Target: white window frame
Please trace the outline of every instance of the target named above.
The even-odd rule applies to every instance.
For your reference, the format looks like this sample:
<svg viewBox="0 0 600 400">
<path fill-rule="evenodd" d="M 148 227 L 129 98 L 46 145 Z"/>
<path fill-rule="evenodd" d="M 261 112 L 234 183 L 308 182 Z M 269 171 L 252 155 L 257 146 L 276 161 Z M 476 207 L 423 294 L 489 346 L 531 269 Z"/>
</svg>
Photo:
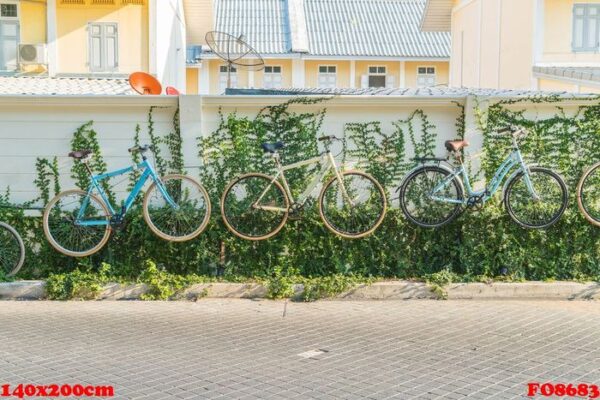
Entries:
<svg viewBox="0 0 600 400">
<path fill-rule="evenodd" d="M 387 65 L 375 64 L 373 65 L 368 65 L 367 68 L 367 74 L 368 78 L 367 79 L 371 77 L 372 76 L 384 76 L 385 78 L 384 86 L 381 87 L 385 88 L 387 85 Z M 376 86 L 370 86 L 370 83 L 368 83 L 368 87 L 371 88 L 381 88 L 380 86 L 374 87 Z M 372 73 L 370 70 L 372 68 L 376 68 L 377 72 Z M 380 67 L 384 69 L 384 72 L 379 72 Z"/>
<path fill-rule="evenodd" d="M 119 23 L 115 22 L 89 22 L 87 27 L 88 31 L 88 61 L 89 71 L 92 73 L 111 73 L 118 72 L 119 68 Z M 106 26 L 114 26 L 116 34 L 115 35 L 116 39 L 115 48 L 115 66 L 109 68 L 106 64 L 97 69 L 93 66 L 92 53 L 93 49 L 92 40 L 94 35 L 92 33 L 92 27 L 97 25 L 102 27 L 101 36 L 101 43 L 103 48 L 101 50 L 101 59 L 107 56 L 104 46 L 105 46 L 105 33 Z M 106 59 L 103 59 L 102 63 L 106 63 Z"/>
<path fill-rule="evenodd" d="M 263 74 L 263 88 L 281 88 L 283 85 L 283 67 L 280 65 L 266 65 Z M 272 70 L 275 68 L 279 68 L 279 72 L 267 72 L 267 68 L 271 68 Z M 273 78 L 278 76 L 280 82 L 273 82 Z M 269 80 L 266 78 L 269 77 Z"/>
<path fill-rule="evenodd" d="M 571 47 L 573 52 L 598 52 L 600 49 L 600 4 L 596 3 L 574 3 L 572 11 L 572 34 Z M 595 43 L 591 44 L 588 41 L 590 32 L 589 31 L 590 22 L 594 22 L 596 31 L 595 38 Z M 581 45 L 576 45 L 575 41 L 576 39 L 577 21 L 581 21 Z M 576 15 L 578 10 L 583 10 L 583 15 L 580 16 Z M 594 9 L 596 13 L 595 15 L 590 15 L 590 10 Z"/>
<path fill-rule="evenodd" d="M 15 17 L 5 17 L 0 14 L 0 20 L 13 21 L 18 21 L 20 20 L 21 12 L 20 2 L 16 0 L 0 0 L 0 5 L 16 5 L 17 11 L 17 16 Z"/>
<path fill-rule="evenodd" d="M 327 64 L 320 64 L 317 68 L 317 84 L 318 88 L 337 88 L 337 65 Z M 322 68 L 326 68 L 328 72 L 321 72 L 320 69 Z M 334 72 L 329 71 L 330 68 L 334 68 Z M 331 82 L 331 78 L 333 78 L 333 82 Z"/>
<path fill-rule="evenodd" d="M 418 65 L 416 69 L 416 85 L 418 88 L 429 87 L 435 86 L 437 82 L 437 70 L 436 66 L 430 65 Z M 427 78 L 433 77 L 433 82 L 431 85 L 427 84 L 420 84 L 419 81 L 420 78 L 429 79 Z M 422 68 L 426 68 L 426 72 L 423 74 L 418 71 Z M 430 69 L 433 68 L 433 72 L 431 75 L 428 71 L 428 69 Z"/>
<path fill-rule="evenodd" d="M 224 92 L 227 88 L 227 78 L 228 76 L 227 71 L 228 65 L 222 63 L 219 67 L 219 86 L 220 92 Z M 230 78 L 231 82 L 231 88 L 236 88 L 238 84 L 238 72 L 236 66 L 232 65 L 231 68 Z"/>
</svg>

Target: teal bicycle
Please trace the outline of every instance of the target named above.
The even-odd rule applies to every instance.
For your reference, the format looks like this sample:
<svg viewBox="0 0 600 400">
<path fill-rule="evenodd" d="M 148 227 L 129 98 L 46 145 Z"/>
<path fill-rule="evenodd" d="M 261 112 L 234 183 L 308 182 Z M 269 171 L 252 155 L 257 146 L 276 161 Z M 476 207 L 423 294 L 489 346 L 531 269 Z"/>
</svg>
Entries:
<svg viewBox="0 0 600 400">
<path fill-rule="evenodd" d="M 91 150 L 72 151 L 69 156 L 84 164 L 90 176 L 90 185 L 87 191 L 77 189 L 61 192 L 46 205 L 43 217 L 43 228 L 49 243 L 58 251 L 68 256 L 79 257 L 89 256 L 97 252 L 107 243 L 113 230 L 124 227 L 125 217 L 147 182 L 152 181 L 144 196 L 142 208 L 144 218 L 151 231 L 162 239 L 173 242 L 181 242 L 193 239 L 201 233 L 208 224 L 211 208 L 208 192 L 197 181 L 185 175 L 175 174 L 159 177 L 154 168 L 145 155 L 151 148 L 147 145 L 130 148 L 129 153 L 141 153 L 142 161 L 138 164 L 109 173 L 94 175 L 88 164 L 93 155 Z M 105 179 L 130 173 L 137 170 L 140 175 L 131 192 L 119 208 L 113 206 L 101 183 Z"/>
<path fill-rule="evenodd" d="M 411 222 L 422 227 L 437 228 L 449 223 L 455 219 L 467 208 L 481 208 L 500 188 L 503 181 L 504 204 L 508 213 L 513 220 L 522 227 L 535 229 L 546 228 L 557 222 L 565 211 L 568 203 L 568 191 L 564 180 L 555 171 L 535 165 L 528 165 L 523 158 L 517 141 L 527 135 L 526 130 L 518 128 L 507 128 L 497 132 L 497 135 L 510 133 L 512 137 L 512 150 L 496 171 L 493 177 L 482 191 L 474 191 L 462 160 L 461 150 L 469 145 L 465 140 L 446 141 L 445 146 L 448 151 L 457 161 L 457 165 L 448 164 L 448 158 L 420 158 L 416 159 L 421 165 L 410 171 L 404 179 L 399 189 L 399 202 L 404 214 Z M 512 175 L 505 179 L 512 170 Z"/>
</svg>

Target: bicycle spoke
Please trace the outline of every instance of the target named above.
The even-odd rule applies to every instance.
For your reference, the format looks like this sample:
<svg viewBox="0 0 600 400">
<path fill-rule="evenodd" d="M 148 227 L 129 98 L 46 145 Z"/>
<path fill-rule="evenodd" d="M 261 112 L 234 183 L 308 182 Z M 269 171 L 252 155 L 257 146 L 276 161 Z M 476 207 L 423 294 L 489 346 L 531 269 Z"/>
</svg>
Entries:
<svg viewBox="0 0 600 400">
<path fill-rule="evenodd" d="M 166 240 L 177 241 L 189 240 L 198 235 L 204 228 L 208 220 L 210 212 L 210 204 L 207 194 L 198 183 L 191 178 L 179 175 L 173 175 L 162 178 L 162 183 L 168 196 L 168 199 L 160 189 L 158 185 L 154 185 L 149 189 L 144 202 L 144 211 L 147 221 L 154 232 Z"/>
<path fill-rule="evenodd" d="M 377 184 L 369 177 L 360 173 L 345 173 L 343 177 L 343 182 L 336 178 L 325 188 L 321 198 L 321 209 L 325 222 L 337 233 L 352 237 L 359 237 L 373 230 L 380 223 L 386 207 L 385 195 Z"/>
<path fill-rule="evenodd" d="M 245 238 L 256 240 L 265 238 L 277 232 L 283 225 L 287 216 L 287 198 L 279 186 L 272 184 L 270 179 L 261 175 L 248 175 L 233 183 L 227 190 L 222 200 L 223 214 L 226 223 L 233 232 Z M 271 207 L 266 209 L 260 207 Z"/>
<path fill-rule="evenodd" d="M 49 207 L 46 211 L 44 221 L 48 238 L 51 244 L 60 251 L 68 255 L 77 256 L 88 255 L 98 250 L 106 239 L 109 233 L 109 227 L 105 225 L 84 225 L 84 223 L 94 221 L 108 221 L 110 218 L 104 206 L 95 197 L 88 197 L 87 193 L 78 191 L 72 191 L 61 194 L 51 202 Z"/>
<path fill-rule="evenodd" d="M 507 204 L 507 208 L 511 216 L 519 223 L 527 227 L 536 228 L 548 226 L 558 219 L 566 206 L 566 189 L 560 180 L 549 171 L 538 168 L 539 169 L 532 168 L 529 174 L 529 178 L 534 192 L 537 197 L 536 199 L 527 184 L 525 175 L 518 176 L 511 184 L 506 198 Z"/>
</svg>

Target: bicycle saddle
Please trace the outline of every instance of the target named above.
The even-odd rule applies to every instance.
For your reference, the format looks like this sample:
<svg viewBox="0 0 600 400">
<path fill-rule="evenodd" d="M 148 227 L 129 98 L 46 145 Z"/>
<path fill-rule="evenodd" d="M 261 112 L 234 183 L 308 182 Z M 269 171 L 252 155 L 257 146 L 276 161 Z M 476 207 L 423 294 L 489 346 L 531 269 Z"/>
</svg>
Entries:
<svg viewBox="0 0 600 400">
<path fill-rule="evenodd" d="M 445 142 L 445 146 L 448 151 L 458 151 L 465 147 L 469 146 L 469 142 L 465 140 L 450 140 Z"/>
<path fill-rule="evenodd" d="M 68 154 L 68 156 L 78 160 L 86 157 L 91 154 L 92 154 L 92 150 L 88 149 L 83 149 L 85 150 L 73 151 Z"/>
<path fill-rule="evenodd" d="M 264 151 L 270 153 L 274 153 L 278 150 L 284 147 L 285 145 L 283 142 L 279 141 L 280 142 L 270 143 L 262 143 L 261 146 Z"/>
</svg>

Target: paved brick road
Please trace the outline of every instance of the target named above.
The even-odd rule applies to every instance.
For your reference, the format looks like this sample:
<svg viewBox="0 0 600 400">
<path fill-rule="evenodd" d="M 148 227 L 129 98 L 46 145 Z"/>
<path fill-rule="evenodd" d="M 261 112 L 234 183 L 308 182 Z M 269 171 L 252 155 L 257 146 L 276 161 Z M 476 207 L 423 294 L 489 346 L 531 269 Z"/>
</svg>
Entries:
<svg viewBox="0 0 600 400">
<path fill-rule="evenodd" d="M 205 299 L 197 303 L 125 302 L 0 302 L 0 383 L 73 384 L 114 385 L 118 399 L 276 398 L 281 399 L 426 398 L 523 398 L 526 392 L 526 382 L 537 381 L 600 383 L 600 302 L 529 302 L 421 301 L 288 303 L 285 318 L 283 302 Z M 320 349 L 327 352 L 307 358 L 298 354 Z"/>
</svg>

